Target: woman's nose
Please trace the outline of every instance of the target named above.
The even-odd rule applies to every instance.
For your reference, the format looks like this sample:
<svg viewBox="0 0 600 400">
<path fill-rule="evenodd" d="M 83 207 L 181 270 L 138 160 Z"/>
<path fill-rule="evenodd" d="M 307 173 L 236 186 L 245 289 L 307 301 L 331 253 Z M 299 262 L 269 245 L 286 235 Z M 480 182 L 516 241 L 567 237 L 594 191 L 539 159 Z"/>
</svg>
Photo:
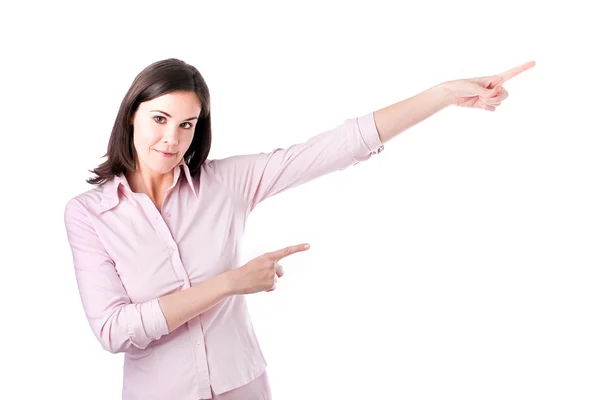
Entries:
<svg viewBox="0 0 600 400">
<path fill-rule="evenodd" d="M 168 137 L 163 140 L 164 143 L 169 144 L 177 145 L 178 144 L 178 140 L 176 140 L 172 137 Z"/>
<path fill-rule="evenodd" d="M 172 129 L 174 130 L 169 130 L 163 139 L 163 143 L 178 145 L 178 136 L 177 129 Z"/>
</svg>

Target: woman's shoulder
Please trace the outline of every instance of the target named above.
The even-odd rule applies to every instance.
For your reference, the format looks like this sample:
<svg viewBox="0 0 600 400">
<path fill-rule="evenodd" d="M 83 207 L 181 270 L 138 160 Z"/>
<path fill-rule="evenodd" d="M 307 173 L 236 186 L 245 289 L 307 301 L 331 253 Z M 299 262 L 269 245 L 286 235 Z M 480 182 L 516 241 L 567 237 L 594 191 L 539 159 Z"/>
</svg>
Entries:
<svg viewBox="0 0 600 400">
<path fill-rule="evenodd" d="M 82 211 L 84 210 L 93 212 L 97 212 L 100 210 L 103 199 L 104 190 L 106 183 L 81 191 L 68 199 L 65 206 L 65 213 L 76 210 Z"/>
</svg>

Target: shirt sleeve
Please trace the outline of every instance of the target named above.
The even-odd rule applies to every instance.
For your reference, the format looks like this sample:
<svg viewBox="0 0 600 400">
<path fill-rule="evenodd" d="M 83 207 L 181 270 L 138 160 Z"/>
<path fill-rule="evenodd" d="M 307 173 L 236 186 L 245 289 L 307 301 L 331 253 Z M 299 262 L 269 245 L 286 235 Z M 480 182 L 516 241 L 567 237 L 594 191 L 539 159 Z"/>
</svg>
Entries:
<svg viewBox="0 0 600 400">
<path fill-rule="evenodd" d="M 341 170 L 366 160 L 384 149 L 374 121 L 374 113 L 371 112 L 358 118 L 347 119 L 337 127 L 314 136 L 302 143 L 295 144 L 285 149 L 278 148 L 268 153 L 238 155 L 218 160 L 211 160 L 206 167 L 211 172 L 222 182 L 245 201 L 250 212 L 262 201 L 278 193 L 334 171 Z"/>
<path fill-rule="evenodd" d="M 92 330 L 104 349 L 112 353 L 127 352 L 135 348 L 144 349 L 153 341 L 168 333 L 167 323 L 158 302 L 158 298 L 139 304 L 133 304 L 128 296 L 118 275 L 113 262 L 106 251 L 90 221 L 84 206 L 77 199 L 72 199 L 66 205 L 64 217 L 68 240 L 71 248 L 77 283 L 85 314 Z"/>
</svg>

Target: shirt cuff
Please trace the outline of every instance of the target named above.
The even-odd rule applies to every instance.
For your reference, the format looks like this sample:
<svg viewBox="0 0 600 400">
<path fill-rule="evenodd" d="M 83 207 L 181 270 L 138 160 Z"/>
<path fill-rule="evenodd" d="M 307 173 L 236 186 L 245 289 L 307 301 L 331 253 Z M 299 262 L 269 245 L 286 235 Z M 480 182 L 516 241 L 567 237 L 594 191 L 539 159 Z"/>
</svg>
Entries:
<svg viewBox="0 0 600 400">
<path fill-rule="evenodd" d="M 143 349 L 147 347 L 151 342 L 158 339 L 168 333 L 168 329 L 166 320 L 158 302 L 158 298 L 139 304 L 130 304 L 125 306 L 124 309 L 127 314 L 128 329 L 129 337 L 134 346 Z"/>
<path fill-rule="evenodd" d="M 384 146 L 377 130 L 374 118 L 374 112 L 371 112 L 358 118 L 357 119 L 360 134 L 366 146 L 371 154 L 377 154 L 381 152 L 384 148 Z"/>
<path fill-rule="evenodd" d="M 149 302 L 150 309 L 153 314 L 154 328 L 154 340 L 158 339 L 164 335 L 168 334 L 168 326 L 164 315 L 160 307 L 159 302 L 157 297 Z"/>
</svg>

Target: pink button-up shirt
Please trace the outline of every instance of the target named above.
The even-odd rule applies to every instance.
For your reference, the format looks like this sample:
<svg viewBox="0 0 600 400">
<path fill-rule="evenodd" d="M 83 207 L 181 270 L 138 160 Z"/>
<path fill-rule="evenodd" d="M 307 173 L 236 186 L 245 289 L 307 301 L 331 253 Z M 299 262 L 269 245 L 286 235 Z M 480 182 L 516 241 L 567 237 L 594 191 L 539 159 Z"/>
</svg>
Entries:
<svg viewBox="0 0 600 400">
<path fill-rule="evenodd" d="M 348 119 L 335 128 L 317 135 L 302 143 L 267 153 L 234 156 L 218 160 L 206 160 L 197 179 L 192 177 L 183 161 L 175 168 L 173 184 L 167 191 L 160 213 L 146 194 L 132 192 L 125 177 L 121 175 L 70 200 L 65 207 L 65 225 L 73 256 L 76 278 L 84 310 L 92 330 L 104 349 L 113 353 L 124 352 L 123 400 L 173 399 L 192 400 L 211 398 L 211 388 L 219 394 L 247 384 L 264 372 L 267 365 L 254 332 L 244 295 L 229 297 L 170 333 L 157 298 L 190 287 L 241 265 L 239 258 L 239 244 L 249 214 L 263 199 L 328 173 L 347 168 L 384 149 L 371 112 L 361 117 Z"/>
</svg>

